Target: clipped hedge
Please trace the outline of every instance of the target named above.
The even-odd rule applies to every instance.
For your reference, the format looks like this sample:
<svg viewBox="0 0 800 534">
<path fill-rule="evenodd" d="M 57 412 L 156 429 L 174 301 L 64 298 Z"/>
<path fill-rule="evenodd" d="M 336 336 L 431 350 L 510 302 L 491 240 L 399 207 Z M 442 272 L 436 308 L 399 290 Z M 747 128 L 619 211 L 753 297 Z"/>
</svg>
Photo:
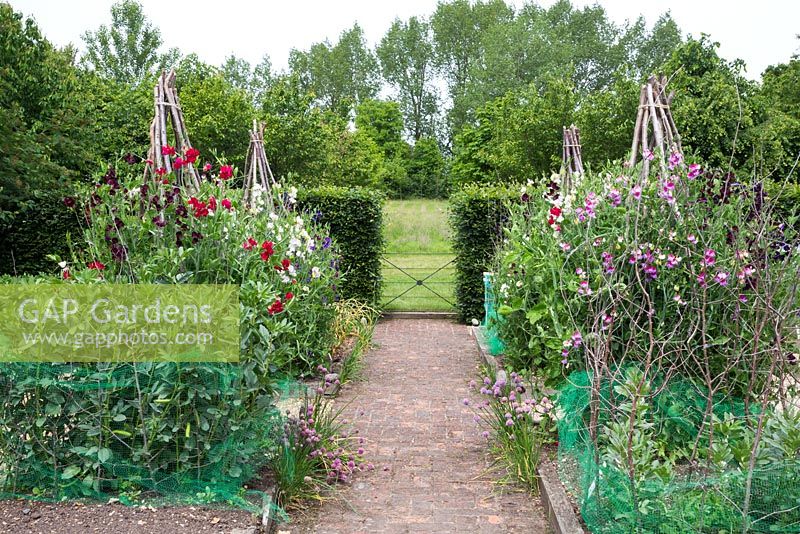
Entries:
<svg viewBox="0 0 800 534">
<path fill-rule="evenodd" d="M 504 185 L 471 184 L 465 186 L 450 196 L 450 224 L 453 231 L 453 243 L 456 256 L 456 304 L 462 320 L 481 319 L 484 314 L 484 300 L 483 273 L 492 269 L 497 247 L 502 237 L 503 227 L 509 216 L 508 204 L 519 200 L 516 190 Z"/>
<path fill-rule="evenodd" d="M 82 230 L 74 211 L 66 208 L 63 201 L 64 191 L 52 191 L 50 192 L 38 192 L 30 205 L 24 208 L 9 222 L 0 224 L 0 274 L 34 274 L 42 272 L 54 273 L 59 270 L 52 260 L 47 258 L 47 254 L 54 254 L 64 258 L 68 258 L 67 233 L 74 239 L 82 236 Z"/>
<path fill-rule="evenodd" d="M 381 192 L 361 187 L 319 186 L 321 187 L 301 189 L 298 194 L 298 205 L 301 210 L 312 214 L 319 222 L 328 226 L 331 234 L 339 249 L 341 261 L 340 268 L 344 275 L 341 291 L 342 298 L 352 298 L 373 304 L 378 304 L 381 294 L 381 255 L 384 249 L 383 226 L 383 206 L 385 198 Z"/>
</svg>

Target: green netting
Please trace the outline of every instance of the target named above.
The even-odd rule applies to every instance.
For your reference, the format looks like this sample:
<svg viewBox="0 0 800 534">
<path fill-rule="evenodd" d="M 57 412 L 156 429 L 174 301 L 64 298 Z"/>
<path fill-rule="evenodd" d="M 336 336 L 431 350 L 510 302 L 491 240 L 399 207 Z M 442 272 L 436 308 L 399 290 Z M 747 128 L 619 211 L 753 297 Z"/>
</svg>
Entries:
<svg viewBox="0 0 800 534">
<path fill-rule="evenodd" d="M 495 309 L 495 293 L 493 287 L 493 273 L 489 272 L 484 272 L 484 306 L 485 312 L 480 333 L 490 355 L 498 355 L 503 353 L 505 349 L 504 345 L 497 333 L 497 323 L 502 319 Z"/>
<path fill-rule="evenodd" d="M 714 421 L 743 429 L 738 440 L 726 439 L 724 432 L 718 428 L 716 442 L 710 448 L 705 431 L 698 439 L 706 406 L 704 392 L 688 381 L 673 378 L 667 385 L 654 380 L 643 433 L 626 433 L 617 443 L 603 431 L 614 424 L 612 406 L 626 402 L 610 383 L 602 383 L 599 396 L 598 447 L 590 437 L 590 375 L 585 372 L 572 373 L 559 395 L 560 419 L 558 423 L 559 447 L 559 474 L 566 487 L 577 499 L 583 519 L 592 533 L 659 533 L 800 532 L 800 464 L 796 455 L 776 459 L 768 453 L 769 442 L 760 450 L 752 476 L 749 500 L 746 492 L 748 475 L 747 463 L 752 445 L 752 433 L 744 423 L 745 408 L 742 401 L 716 397 L 712 407 Z M 614 451 L 627 451 L 630 444 L 639 459 L 646 458 L 646 463 L 632 473 L 625 462 L 614 463 Z M 709 453 L 701 456 L 693 466 L 677 452 L 690 450 L 695 442 Z"/>
<path fill-rule="evenodd" d="M 265 496 L 260 491 L 248 491 L 243 488 L 279 452 L 283 419 L 273 401 L 276 388 L 285 396 L 299 394 L 300 388 L 290 381 L 272 382 L 254 366 L 246 364 L 161 362 L 157 363 L 55 364 L 10 363 L 0 367 L 0 498 L 19 497 L 55 500 L 75 498 L 116 499 L 125 504 L 214 504 L 230 506 L 261 512 Z"/>
</svg>

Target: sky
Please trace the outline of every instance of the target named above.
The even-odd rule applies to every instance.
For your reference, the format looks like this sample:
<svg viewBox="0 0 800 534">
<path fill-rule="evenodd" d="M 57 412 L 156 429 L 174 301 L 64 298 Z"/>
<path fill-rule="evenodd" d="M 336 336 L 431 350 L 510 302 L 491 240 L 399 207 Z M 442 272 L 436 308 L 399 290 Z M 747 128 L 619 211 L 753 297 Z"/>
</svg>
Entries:
<svg viewBox="0 0 800 534">
<path fill-rule="evenodd" d="M 269 54 L 274 70 L 286 70 L 289 51 L 293 48 L 304 49 L 327 38 L 334 42 L 340 33 L 358 21 L 372 47 L 377 43 L 396 17 L 429 16 L 435 9 L 437 0 L 407 0 L 397 1 L 375 0 L 223 0 L 140 0 L 148 17 L 161 31 L 166 47 L 178 47 L 184 54 L 193 52 L 206 62 L 219 66 L 230 53 L 257 65 L 265 54 Z M 635 20 L 641 13 L 650 27 L 668 7 L 682 31 L 697 37 L 704 32 L 720 44 L 720 54 L 728 59 L 743 59 L 747 65 L 746 76 L 756 80 L 767 66 L 787 61 L 800 51 L 800 41 L 796 36 L 800 31 L 800 0 L 674 0 L 663 2 L 620 0 L 572 0 L 575 6 L 598 4 L 604 6 L 611 19 L 619 23 Z M 83 33 L 110 22 L 110 10 L 113 0 L 9 0 L 14 9 L 35 19 L 46 37 L 59 47 L 73 42 L 81 50 Z M 519 8 L 526 0 L 506 0 Z M 556 0 L 539 0 L 540 5 L 549 6 Z"/>
</svg>

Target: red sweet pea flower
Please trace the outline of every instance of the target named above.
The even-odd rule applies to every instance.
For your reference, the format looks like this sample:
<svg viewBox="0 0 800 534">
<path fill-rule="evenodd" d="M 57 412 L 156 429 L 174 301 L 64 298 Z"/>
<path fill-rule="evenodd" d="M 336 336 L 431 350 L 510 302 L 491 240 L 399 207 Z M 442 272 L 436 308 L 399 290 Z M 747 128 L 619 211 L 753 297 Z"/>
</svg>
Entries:
<svg viewBox="0 0 800 534">
<path fill-rule="evenodd" d="M 210 171 L 211 171 L 212 167 L 210 163 L 206 163 L 203 168 L 203 172 L 206 173 Z"/>
<path fill-rule="evenodd" d="M 159 168 L 154 171 L 156 175 L 161 176 L 163 176 L 167 174 L 167 169 L 163 167 L 162 167 L 160 168 Z"/>
<path fill-rule="evenodd" d="M 226 198 L 221 201 L 221 205 L 227 210 L 230 211 L 232 210 L 232 204 L 230 200 Z"/>
<path fill-rule="evenodd" d="M 185 164 L 184 160 L 180 157 L 179 157 L 175 159 L 174 163 L 174 167 L 176 170 L 181 168 Z"/>
<path fill-rule="evenodd" d="M 275 269 L 279 271 L 284 271 L 288 270 L 291 264 L 291 260 L 285 258 L 285 259 L 281 260 L 281 264 L 275 265 Z"/>
<path fill-rule="evenodd" d="M 208 200 L 208 209 L 212 211 L 216 211 L 217 205 L 217 204 L 216 200 L 214 196 L 210 196 Z"/>
<path fill-rule="evenodd" d="M 261 246 L 262 250 L 261 257 L 264 261 L 268 261 L 274 253 L 274 243 L 270 241 L 264 241 Z"/>
<path fill-rule="evenodd" d="M 70 278 L 71 275 L 69 269 L 66 268 L 62 270 L 62 279 L 66 280 Z"/>
<path fill-rule="evenodd" d="M 161 151 L 162 155 L 169 156 L 173 156 L 177 153 L 176 152 L 175 148 L 169 145 L 166 145 L 162 147 Z"/>
<path fill-rule="evenodd" d="M 190 148 L 185 151 L 185 161 L 188 163 L 194 163 L 200 155 L 200 151 L 198 149 L 194 148 Z"/>
<path fill-rule="evenodd" d="M 283 304 L 280 298 L 277 298 L 274 303 L 269 306 L 268 306 L 267 310 L 270 315 L 274 315 L 283 311 L 284 309 Z"/>
<path fill-rule="evenodd" d="M 248 237 L 246 241 L 243 243 L 242 247 L 246 250 L 253 250 L 257 245 L 258 244 L 256 240 L 252 237 Z"/>
<path fill-rule="evenodd" d="M 191 197 L 187 204 L 193 208 L 195 217 L 205 217 L 209 215 L 209 209 L 207 205 L 203 202 L 194 197 Z"/>
<path fill-rule="evenodd" d="M 231 178 L 233 173 L 232 168 L 230 165 L 225 165 L 220 167 L 220 171 L 219 176 L 222 180 L 226 180 Z"/>
<path fill-rule="evenodd" d="M 87 264 L 88 269 L 101 271 L 105 269 L 106 267 L 103 263 L 97 260 L 96 260 Z"/>
<path fill-rule="evenodd" d="M 285 297 L 287 301 L 292 300 L 294 297 L 293 293 L 291 292 L 287 292 Z"/>
<path fill-rule="evenodd" d="M 550 214 L 555 217 L 559 217 L 561 215 L 562 211 L 558 206 L 552 206 L 550 210 Z"/>
</svg>

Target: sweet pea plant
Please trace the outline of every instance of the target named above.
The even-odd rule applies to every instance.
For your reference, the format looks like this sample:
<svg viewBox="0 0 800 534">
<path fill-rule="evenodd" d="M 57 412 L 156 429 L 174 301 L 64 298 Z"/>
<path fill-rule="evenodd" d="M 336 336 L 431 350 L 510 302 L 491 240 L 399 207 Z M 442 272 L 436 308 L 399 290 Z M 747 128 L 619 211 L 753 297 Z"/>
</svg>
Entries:
<svg viewBox="0 0 800 534">
<path fill-rule="evenodd" d="M 157 170 L 161 183 L 140 185 L 134 177 L 121 181 L 112 167 L 93 187 L 84 211 L 87 227 L 83 251 L 73 263 L 63 263 L 63 277 L 83 280 L 99 278 L 109 282 L 132 283 L 180 283 L 239 284 L 240 291 L 243 355 L 262 361 L 261 374 L 278 370 L 294 373 L 310 372 L 326 358 L 332 343 L 331 325 L 335 312 L 333 306 L 339 274 L 331 239 L 324 229 L 303 217 L 292 214 L 282 206 L 266 205 L 258 191 L 251 211 L 243 208 L 241 190 L 226 187 L 232 171 L 229 166 L 221 166 L 218 175 L 210 176 L 210 165 L 205 165 L 206 177 L 199 192 L 189 193 L 173 185 L 169 175 Z M 295 200 L 296 190 L 290 189 L 282 196 L 289 211 Z"/>
<path fill-rule="evenodd" d="M 744 183 L 731 174 L 706 171 L 698 163 L 686 164 L 679 153 L 672 154 L 663 168 L 643 177 L 638 169 L 616 168 L 604 173 L 582 176 L 569 191 L 561 191 L 556 183 L 535 192 L 529 184 L 521 193 L 528 202 L 514 212 L 498 264 L 495 290 L 500 307 L 499 333 L 507 348 L 507 362 L 518 368 L 531 368 L 551 383 L 557 383 L 574 370 L 586 370 L 591 378 L 587 419 L 590 438 L 596 444 L 604 442 L 601 427 L 611 419 L 620 430 L 624 472 L 630 473 L 632 488 L 636 469 L 630 436 L 637 436 L 638 404 L 647 405 L 675 376 L 688 381 L 701 393 L 703 416 L 689 443 L 686 459 L 694 466 L 714 438 L 714 406 L 720 397 L 731 396 L 743 399 L 745 424 L 754 430 L 745 469 L 750 474 L 742 490 L 741 515 L 746 518 L 750 504 L 752 477 L 767 412 L 775 399 L 783 394 L 795 357 L 798 319 L 797 286 L 800 276 L 800 257 L 792 221 L 779 221 L 760 183 Z M 623 383 L 629 394 L 624 400 L 607 393 Z"/>
<path fill-rule="evenodd" d="M 83 195 L 63 200 L 86 223 L 83 239 L 73 241 L 73 256 L 61 263 L 60 283 L 223 283 L 240 285 L 240 361 L 236 364 L 221 363 L 125 362 L 90 364 L 11 364 L 3 367 L 0 382 L 6 394 L 0 408 L 0 426 L 19 430 L 2 433 L 0 442 L 5 470 L 0 487 L 16 491 L 48 488 L 54 497 L 87 495 L 104 498 L 122 483 L 148 490 L 215 487 L 232 499 L 267 459 L 259 449 L 273 410 L 273 378 L 276 373 L 313 373 L 317 365 L 328 360 L 334 337 L 332 327 L 338 279 L 337 255 L 326 229 L 292 212 L 295 190 L 288 188 L 279 195 L 282 206 L 257 201 L 253 210 L 243 209 L 241 191 L 227 186 L 234 170 L 224 165 L 214 174 L 211 164 L 203 167 L 204 180 L 198 192 L 175 186 L 176 175 L 156 169 L 157 182 L 142 184 L 140 170 L 122 165 L 108 170 Z M 197 159 L 199 155 L 188 151 L 167 156 L 185 159 Z"/>
</svg>

